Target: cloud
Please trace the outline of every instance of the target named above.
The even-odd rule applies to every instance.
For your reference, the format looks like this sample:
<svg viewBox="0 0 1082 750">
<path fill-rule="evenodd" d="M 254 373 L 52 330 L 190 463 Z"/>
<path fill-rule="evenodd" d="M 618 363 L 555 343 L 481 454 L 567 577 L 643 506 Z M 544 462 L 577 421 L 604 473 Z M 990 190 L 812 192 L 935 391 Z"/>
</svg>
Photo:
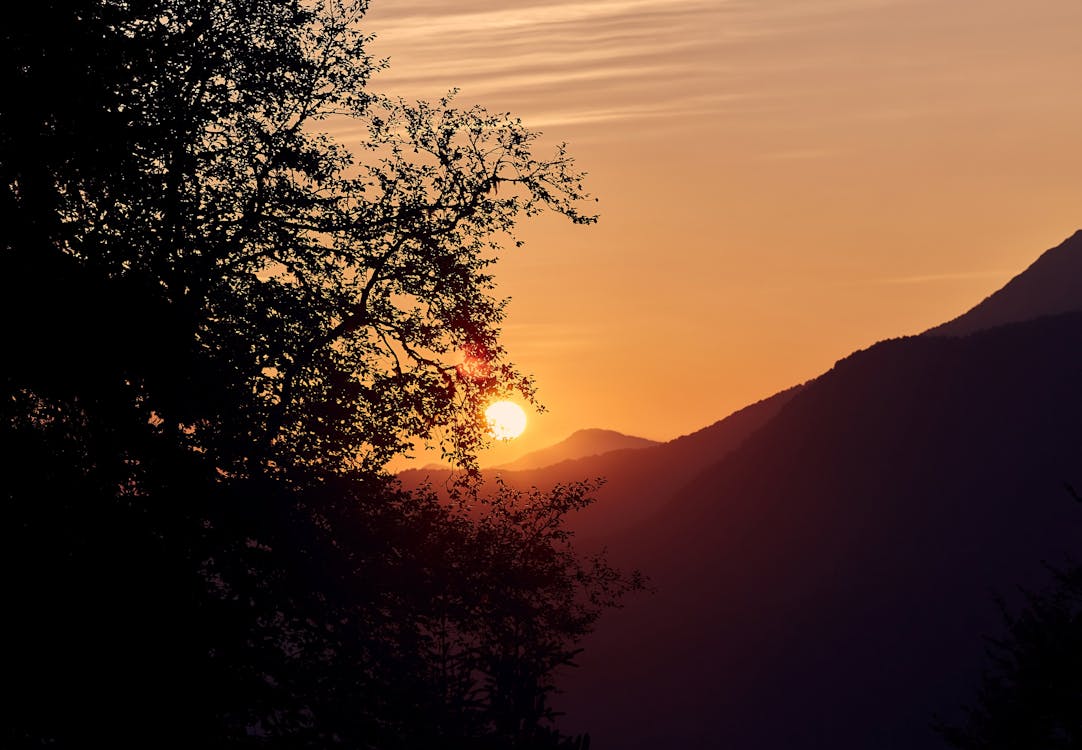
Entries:
<svg viewBox="0 0 1082 750">
<path fill-rule="evenodd" d="M 552 2 L 506 8 L 472 11 L 461 4 L 452 9 L 427 5 L 428 13 L 413 13 L 391 18 L 390 23 L 376 29 L 378 33 L 395 37 L 396 41 L 429 40 L 437 36 L 459 41 L 464 37 L 491 37 L 528 31 L 533 32 L 546 26 L 591 24 L 600 20 L 656 18 L 660 16 L 698 14 L 728 3 L 724 0 L 707 1 L 703 0 L 599 0 L 592 2 Z"/>
<path fill-rule="evenodd" d="M 725 100 L 733 102 L 742 101 L 740 97 L 703 96 L 701 97 L 682 97 L 678 99 L 657 101 L 620 107 L 592 108 L 579 107 L 562 110 L 551 110 L 530 119 L 530 123 L 535 127 L 542 128 L 554 125 L 587 125 L 611 123 L 615 121 L 632 119 L 638 121 L 680 118 L 704 114 L 717 110 L 718 104 Z"/>
<path fill-rule="evenodd" d="M 735 99 L 752 97 L 747 59 L 730 53 L 732 47 L 797 31 L 853 11 L 874 9 L 898 0 L 573 0 L 552 0 L 509 6 L 495 0 L 460 0 L 454 4 L 422 0 L 390 0 L 384 5 L 375 4 L 367 20 L 367 30 L 378 35 L 372 52 L 391 57 L 391 67 L 374 80 L 375 88 L 410 97 L 432 98 L 458 86 L 469 103 L 519 98 L 518 111 L 531 124 L 569 123 L 588 124 L 633 119 L 658 111 L 701 111 L 705 103 L 731 106 Z"/>
<path fill-rule="evenodd" d="M 835 149 L 829 149 L 809 148 L 763 153 L 761 158 L 769 160 L 786 161 L 803 161 L 830 158 L 837 156 L 840 150 Z"/>
<path fill-rule="evenodd" d="M 595 349 L 604 338 L 603 333 L 597 326 L 578 324 L 571 326 L 546 323 L 518 323 L 504 325 L 505 340 L 512 358 L 517 361 L 538 360 L 551 356 Z"/>
<path fill-rule="evenodd" d="M 944 282 L 963 281 L 990 278 L 1003 278 L 1010 277 L 1013 272 L 1001 270 L 985 270 L 977 271 L 917 275 L 907 276 L 889 277 L 870 280 L 868 283 L 893 285 L 900 284 L 920 284 Z"/>
</svg>

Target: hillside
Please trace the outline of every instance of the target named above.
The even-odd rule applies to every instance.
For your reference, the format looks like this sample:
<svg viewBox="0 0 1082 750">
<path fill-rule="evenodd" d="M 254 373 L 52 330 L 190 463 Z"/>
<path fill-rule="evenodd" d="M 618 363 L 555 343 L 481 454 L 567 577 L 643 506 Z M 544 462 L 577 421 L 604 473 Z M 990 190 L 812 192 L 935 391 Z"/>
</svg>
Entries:
<svg viewBox="0 0 1082 750">
<path fill-rule="evenodd" d="M 604 619 L 573 670 L 562 676 L 567 729 L 589 730 L 598 750 L 675 748 L 919 750 L 944 747 L 930 727 L 934 715 L 958 719 L 963 705 L 972 701 L 983 663 L 985 637 L 1002 633 L 995 595 L 1017 603 L 1020 585 L 1038 587 L 1050 577 L 1044 563 L 1082 555 L 1082 510 L 1062 487 L 1082 485 L 1082 231 L 1040 257 L 1030 268 L 963 316 L 916 337 L 885 341 L 846 357 L 819 378 L 748 407 L 694 434 L 641 450 L 617 451 L 527 471 L 498 471 L 514 487 L 540 486 L 598 476 L 608 478 L 595 503 L 571 522 L 589 546 L 607 546 L 616 563 L 645 570 L 656 590 Z"/>
<path fill-rule="evenodd" d="M 1067 314 L 997 328 L 962 338 L 917 337 L 887 341 L 850 356 L 796 394 L 767 425 L 691 482 L 649 519 L 605 538 L 618 562 L 643 568 L 657 589 L 605 620 L 581 658 L 582 668 L 566 675 L 568 726 L 589 727 L 598 748 L 727 747 L 762 750 L 829 747 L 840 750 L 942 747 L 928 727 L 934 713 L 952 716 L 970 700 L 982 665 L 983 636 L 1001 626 L 992 593 L 1017 599 L 1017 586 L 1037 584 L 1048 576 L 1040 561 L 1082 552 L 1082 511 L 1061 488 L 1064 481 L 1082 487 L 1082 314 Z M 664 473 L 674 486 L 684 478 L 675 470 Z"/>
</svg>

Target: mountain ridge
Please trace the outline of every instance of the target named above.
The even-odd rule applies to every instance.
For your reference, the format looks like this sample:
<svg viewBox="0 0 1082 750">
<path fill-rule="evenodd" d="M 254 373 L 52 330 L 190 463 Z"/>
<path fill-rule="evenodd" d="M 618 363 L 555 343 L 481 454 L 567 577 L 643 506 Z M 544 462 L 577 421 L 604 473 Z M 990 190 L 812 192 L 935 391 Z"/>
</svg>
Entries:
<svg viewBox="0 0 1082 750">
<path fill-rule="evenodd" d="M 1076 386 L 1082 373 L 1082 314 L 1072 313 L 999 327 L 964 338 L 915 337 L 884 342 L 847 359 L 796 395 L 771 422 L 676 492 L 663 508 L 604 541 L 617 564 L 644 569 L 656 590 L 603 621 L 580 658 L 582 668 L 566 678 L 563 711 L 585 718 L 597 745 L 644 750 L 658 746 L 787 748 L 818 747 L 813 737 L 836 749 L 939 747 L 928 728 L 933 712 L 948 715 L 970 700 L 982 663 L 982 634 L 995 633 L 1000 624 L 993 591 L 1016 602 L 1018 586 L 1038 586 L 1046 575 L 1041 560 L 1058 561 L 1082 539 L 1082 512 L 1061 488 L 1064 481 L 1082 486 L 1082 402 Z M 629 712 L 653 699 L 651 725 L 627 727 Z M 786 722 L 770 723 L 769 715 L 786 715 Z"/>
<path fill-rule="evenodd" d="M 1082 310 L 1082 228 L 1061 243 L 1041 254 L 1033 263 L 998 290 L 958 317 L 927 330 L 921 335 L 932 336 L 960 336 L 1008 323 L 1034 319 L 1040 317 Z"/>
<path fill-rule="evenodd" d="M 1021 586 L 1038 587 L 1050 577 L 1042 561 L 1062 561 L 1082 541 L 1082 513 L 1062 484 L 1082 485 L 1082 310 L 1051 314 L 1039 289 L 1058 288 L 1064 250 L 1051 255 L 1057 266 L 1037 262 L 1003 288 L 1027 304 L 1004 305 L 998 292 L 955 320 L 965 324 L 882 341 L 841 358 L 828 371 L 804 384 L 744 441 L 690 477 L 675 473 L 671 496 L 648 515 L 603 537 L 615 563 L 650 574 L 655 594 L 637 599 L 601 623 L 579 660 L 582 668 L 565 675 L 562 704 L 571 729 L 588 728 L 598 746 L 645 750 L 657 747 L 751 747 L 767 750 L 830 746 L 836 750 L 941 748 L 943 743 L 928 729 L 934 715 L 957 721 L 963 704 L 972 703 L 983 662 L 983 636 L 1001 633 L 1002 623 L 993 592 L 1017 603 Z M 1072 263 L 1082 256 L 1081 231 L 1064 243 Z M 626 721 L 646 706 L 650 721 Z"/>
</svg>

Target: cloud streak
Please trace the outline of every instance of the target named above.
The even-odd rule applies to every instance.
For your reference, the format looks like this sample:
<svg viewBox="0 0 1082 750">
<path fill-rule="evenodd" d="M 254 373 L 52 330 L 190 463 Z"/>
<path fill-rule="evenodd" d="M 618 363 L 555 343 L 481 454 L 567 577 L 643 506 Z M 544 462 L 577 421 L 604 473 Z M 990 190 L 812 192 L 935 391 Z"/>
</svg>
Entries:
<svg viewBox="0 0 1082 750">
<path fill-rule="evenodd" d="M 906 285 L 975 280 L 1009 277 L 1012 272 L 1001 270 L 985 270 L 977 271 L 931 274 L 891 277 L 876 279 L 869 281 L 873 284 L 898 285 Z"/>
<path fill-rule="evenodd" d="M 509 7 L 491 0 L 465 0 L 452 4 L 407 0 L 388 1 L 387 6 L 375 5 L 368 19 L 368 30 L 378 35 L 372 51 L 391 56 L 391 68 L 376 79 L 376 88 L 428 99 L 459 86 L 470 102 L 515 99 L 517 108 L 532 123 L 608 123 L 615 119 L 631 119 L 658 108 L 700 112 L 704 102 L 730 103 L 755 93 L 748 90 L 748 61 L 726 53 L 732 48 L 823 23 L 843 13 L 880 7 L 894 0 L 819 0 L 799 3 L 788 0 L 641 0 L 547 1 Z"/>
</svg>

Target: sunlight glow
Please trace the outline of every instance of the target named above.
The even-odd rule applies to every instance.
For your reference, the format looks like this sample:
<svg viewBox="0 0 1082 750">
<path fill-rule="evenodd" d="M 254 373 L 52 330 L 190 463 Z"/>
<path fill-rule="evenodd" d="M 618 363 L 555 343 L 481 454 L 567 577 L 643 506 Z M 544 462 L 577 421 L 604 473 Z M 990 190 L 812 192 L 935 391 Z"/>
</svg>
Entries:
<svg viewBox="0 0 1082 750">
<path fill-rule="evenodd" d="M 511 401 L 499 401 L 492 404 L 486 409 L 485 414 L 492 436 L 497 440 L 511 440 L 522 434 L 526 427 L 527 418 L 525 413 L 521 407 Z"/>
</svg>

